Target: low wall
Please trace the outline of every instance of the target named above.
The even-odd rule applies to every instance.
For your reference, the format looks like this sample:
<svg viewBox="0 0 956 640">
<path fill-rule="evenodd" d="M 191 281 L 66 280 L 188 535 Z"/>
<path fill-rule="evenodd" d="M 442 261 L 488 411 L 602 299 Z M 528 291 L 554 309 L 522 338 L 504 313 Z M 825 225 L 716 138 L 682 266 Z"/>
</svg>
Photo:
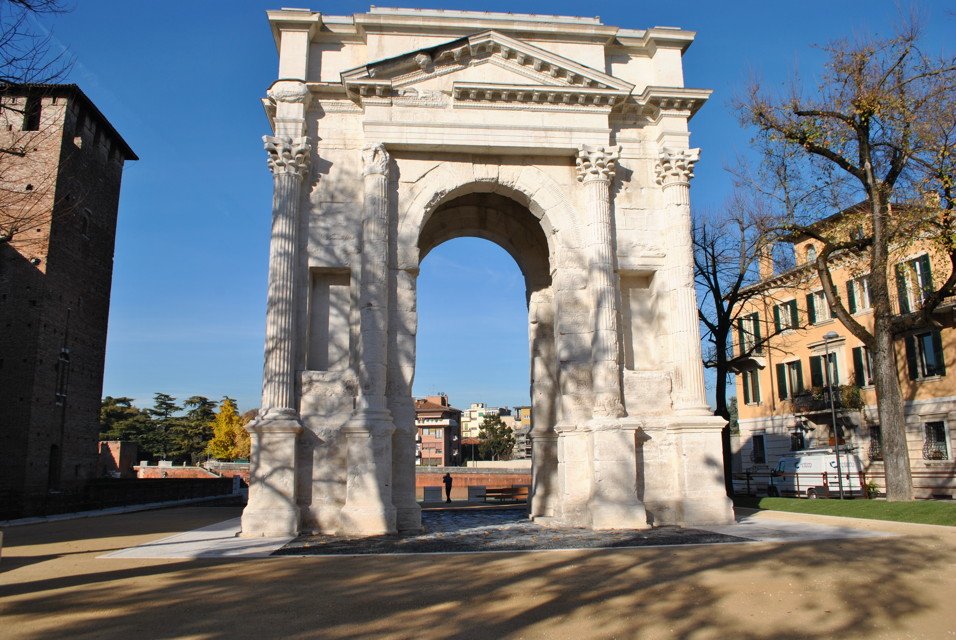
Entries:
<svg viewBox="0 0 956 640">
<path fill-rule="evenodd" d="M 416 491 L 418 498 L 422 499 L 424 487 L 443 487 L 443 477 L 446 473 L 450 473 L 453 481 L 452 490 L 452 498 L 457 499 L 466 499 L 468 486 L 501 487 L 510 487 L 516 485 L 531 486 L 531 470 L 517 469 L 487 468 L 453 467 L 416 467 Z"/>
<path fill-rule="evenodd" d="M 37 516 L 103 509 L 133 505 L 232 495 L 233 491 L 233 480 L 228 478 L 205 477 L 200 479 L 188 478 L 144 479 L 135 478 L 125 479 L 90 479 L 81 490 L 74 493 L 49 494 L 45 497 L 43 505 L 32 514 Z"/>
<path fill-rule="evenodd" d="M 168 466 L 136 465 L 135 469 L 137 473 L 137 478 L 142 479 L 184 478 L 194 479 L 209 478 L 216 478 L 220 477 L 200 467 L 188 466 Z"/>
</svg>

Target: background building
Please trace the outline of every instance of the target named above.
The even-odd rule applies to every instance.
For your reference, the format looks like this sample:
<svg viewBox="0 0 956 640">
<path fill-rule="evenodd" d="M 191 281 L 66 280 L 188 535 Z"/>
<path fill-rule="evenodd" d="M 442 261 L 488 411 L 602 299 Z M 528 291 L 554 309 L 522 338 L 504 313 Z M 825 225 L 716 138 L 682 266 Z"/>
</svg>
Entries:
<svg viewBox="0 0 956 640">
<path fill-rule="evenodd" d="M 863 344 L 835 318 L 825 300 L 814 265 L 817 247 L 811 238 L 793 238 L 795 268 L 774 274 L 768 260 L 763 262 L 758 297 L 750 300 L 740 315 L 735 347 L 738 354 L 736 385 L 740 432 L 738 469 L 762 474 L 775 466 L 780 456 L 791 451 L 836 444 L 827 380 L 831 380 L 841 442 L 858 453 L 868 476 L 882 486 L 884 473 L 875 392 L 869 355 Z M 896 358 L 905 406 L 907 438 L 916 497 L 951 496 L 956 492 L 956 465 L 953 461 L 953 428 L 956 424 L 956 377 L 953 373 L 955 339 L 953 300 L 946 300 L 935 312 L 936 326 L 927 326 L 899 337 L 896 343 Z M 918 239 L 891 252 L 891 294 L 896 296 L 898 314 L 917 312 L 926 294 L 950 275 L 949 261 L 927 240 Z M 857 321 L 872 331 L 873 317 L 869 296 L 868 261 L 859 255 L 845 254 L 831 260 L 831 274 L 846 307 Z M 852 208 L 817 224 L 826 226 L 840 224 Z"/>
<path fill-rule="evenodd" d="M 530 435 L 532 427 L 532 406 L 518 406 L 514 408 L 515 423 L 515 434 L 516 442 L 512 457 L 512 459 L 531 459 L 532 443 Z"/>
<path fill-rule="evenodd" d="M 416 430 L 416 464 L 420 466 L 457 466 L 461 464 L 461 421 L 462 411 L 449 405 L 447 395 L 437 395 L 415 400 Z"/>
<path fill-rule="evenodd" d="M 480 429 L 486 415 L 500 415 L 500 409 L 496 408 L 488 407 L 486 403 L 472 403 L 468 409 L 462 412 L 462 436 L 468 438 L 478 438 Z"/>
<path fill-rule="evenodd" d="M 138 158 L 92 102 L 74 85 L 0 86 L 0 228 L 0 452 L 0 519 L 41 512 L 63 503 L 96 473 L 98 429 L 117 216 L 123 162 Z"/>
</svg>

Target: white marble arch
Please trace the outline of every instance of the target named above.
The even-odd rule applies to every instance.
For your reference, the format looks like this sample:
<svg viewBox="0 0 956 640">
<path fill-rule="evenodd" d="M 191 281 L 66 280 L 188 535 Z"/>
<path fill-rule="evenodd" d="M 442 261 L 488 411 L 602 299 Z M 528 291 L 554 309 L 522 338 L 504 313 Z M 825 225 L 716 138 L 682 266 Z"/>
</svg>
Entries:
<svg viewBox="0 0 956 640">
<path fill-rule="evenodd" d="M 700 150 L 689 148 L 689 121 L 711 93 L 684 87 L 681 57 L 695 34 L 674 28 L 621 29 L 590 18 L 376 8 L 364 14 L 336 17 L 294 8 L 268 12 L 279 51 L 278 76 L 262 102 L 275 134 L 264 138 L 274 182 L 262 409 L 248 428 L 253 438 L 250 498 L 242 518 L 243 536 L 289 535 L 304 530 L 354 535 L 372 535 L 421 528 L 420 508 L 415 500 L 413 384 L 417 327 L 416 285 L 420 261 L 434 245 L 457 235 L 475 235 L 497 242 L 513 255 L 527 280 L 533 416 L 533 491 L 529 514 L 535 521 L 606 529 L 729 522 L 733 512 L 723 490 L 719 431 L 724 423 L 710 414 L 704 394 L 690 239 L 690 181 Z"/>
</svg>

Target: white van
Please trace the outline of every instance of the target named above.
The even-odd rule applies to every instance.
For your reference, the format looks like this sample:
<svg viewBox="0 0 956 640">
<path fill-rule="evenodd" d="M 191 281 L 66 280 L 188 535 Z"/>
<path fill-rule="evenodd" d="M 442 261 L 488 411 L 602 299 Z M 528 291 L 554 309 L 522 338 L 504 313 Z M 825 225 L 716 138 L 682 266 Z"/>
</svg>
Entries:
<svg viewBox="0 0 956 640">
<path fill-rule="evenodd" d="M 844 496 L 864 496 L 861 484 L 862 463 L 856 454 L 841 447 L 839 451 L 841 474 L 837 472 L 837 455 L 832 448 L 806 450 L 793 452 L 780 458 L 776 468 L 772 471 L 768 491 L 768 496 L 791 496 L 813 498 L 839 496 L 839 476 L 842 475 L 842 481 Z"/>
</svg>

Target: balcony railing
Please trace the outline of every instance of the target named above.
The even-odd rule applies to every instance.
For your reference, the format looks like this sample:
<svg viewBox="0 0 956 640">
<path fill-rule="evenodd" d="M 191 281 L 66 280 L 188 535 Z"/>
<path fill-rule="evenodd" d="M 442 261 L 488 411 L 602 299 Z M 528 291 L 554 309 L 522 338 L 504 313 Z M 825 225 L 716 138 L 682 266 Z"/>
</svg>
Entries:
<svg viewBox="0 0 956 640">
<path fill-rule="evenodd" d="M 862 409 L 864 405 L 860 388 L 854 385 L 840 385 L 833 387 L 815 387 L 794 396 L 792 401 L 794 413 L 813 413 L 830 411 L 830 397 L 832 388 L 833 400 L 833 406 L 837 411 L 858 410 Z"/>
</svg>

